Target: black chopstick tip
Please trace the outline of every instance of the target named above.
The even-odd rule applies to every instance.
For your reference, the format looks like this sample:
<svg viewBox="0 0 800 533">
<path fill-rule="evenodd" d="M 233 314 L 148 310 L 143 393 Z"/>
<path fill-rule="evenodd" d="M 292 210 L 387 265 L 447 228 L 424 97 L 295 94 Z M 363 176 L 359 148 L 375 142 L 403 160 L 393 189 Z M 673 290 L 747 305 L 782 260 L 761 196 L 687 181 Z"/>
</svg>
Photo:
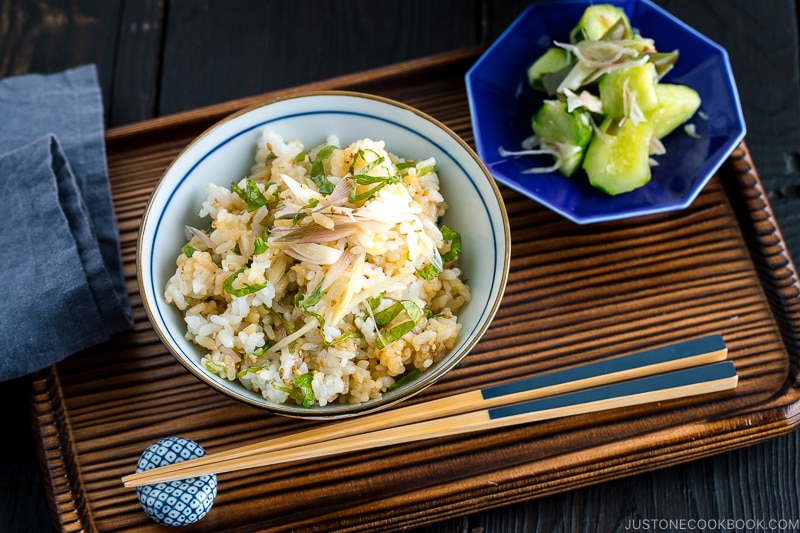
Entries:
<svg viewBox="0 0 800 533">
<path fill-rule="evenodd" d="M 672 389 L 677 391 L 694 387 L 701 391 L 704 384 L 711 386 L 712 383 L 725 383 L 727 388 L 735 387 L 738 382 L 738 377 L 733 363 L 728 360 L 710 364 L 597 387 L 490 409 L 487 412 L 492 420 L 536 412 L 543 412 L 606 401 L 619 398 L 653 394 Z"/>
<path fill-rule="evenodd" d="M 599 376 L 632 372 L 649 367 L 667 367 L 680 368 L 697 365 L 693 360 L 704 357 L 710 362 L 724 359 L 727 355 L 727 347 L 722 336 L 718 333 L 662 346 L 622 356 L 564 369 L 557 372 L 549 373 L 488 387 L 480 391 L 485 401 L 529 390 L 556 387 L 566 383 L 594 379 Z"/>
</svg>

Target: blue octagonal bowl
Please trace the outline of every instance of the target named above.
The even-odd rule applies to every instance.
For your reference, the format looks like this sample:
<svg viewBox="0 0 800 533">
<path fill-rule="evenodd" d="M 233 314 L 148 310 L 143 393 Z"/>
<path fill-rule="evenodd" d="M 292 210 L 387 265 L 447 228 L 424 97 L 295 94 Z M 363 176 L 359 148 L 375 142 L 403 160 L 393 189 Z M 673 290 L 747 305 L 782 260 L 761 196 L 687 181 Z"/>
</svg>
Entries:
<svg viewBox="0 0 800 533">
<path fill-rule="evenodd" d="M 657 48 L 662 51 L 680 50 L 677 63 L 662 81 L 690 86 L 698 92 L 702 100 L 701 108 L 690 121 L 696 129 L 697 136 L 689 136 L 681 127 L 662 140 L 667 153 L 658 157 L 658 166 L 653 167 L 651 180 L 647 185 L 626 194 L 610 196 L 591 186 L 583 174 L 567 178 L 557 172 L 541 174 L 523 173 L 526 168 L 547 166 L 553 161 L 547 156 L 501 156 L 499 149 L 519 150 L 523 140 L 531 135 L 530 117 L 540 106 L 545 95 L 531 89 L 527 81 L 527 68 L 556 41 L 569 42 L 569 32 L 577 23 L 585 9 L 594 2 L 566 0 L 533 4 L 495 41 L 466 74 L 466 85 L 477 152 L 497 181 L 533 199 L 576 223 L 585 224 L 640 216 L 682 209 L 691 203 L 743 138 L 746 129 L 727 51 L 648 0 L 610 0 L 602 2 L 622 7 L 641 36 L 653 39 Z"/>
</svg>

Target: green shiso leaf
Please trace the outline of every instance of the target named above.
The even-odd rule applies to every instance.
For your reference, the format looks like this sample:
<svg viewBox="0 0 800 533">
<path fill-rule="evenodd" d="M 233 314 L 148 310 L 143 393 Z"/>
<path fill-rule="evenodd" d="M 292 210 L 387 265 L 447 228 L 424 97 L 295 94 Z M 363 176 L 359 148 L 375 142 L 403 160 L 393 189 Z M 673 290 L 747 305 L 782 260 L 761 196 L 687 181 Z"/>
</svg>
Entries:
<svg viewBox="0 0 800 533">
<path fill-rule="evenodd" d="M 325 175 L 324 166 L 324 161 L 330 157 L 335 148 L 333 145 L 326 145 L 318 151 L 312 164 L 311 179 L 317 186 L 320 193 L 325 194 L 329 194 L 333 192 L 334 186 L 332 182 L 329 181 Z"/>
</svg>

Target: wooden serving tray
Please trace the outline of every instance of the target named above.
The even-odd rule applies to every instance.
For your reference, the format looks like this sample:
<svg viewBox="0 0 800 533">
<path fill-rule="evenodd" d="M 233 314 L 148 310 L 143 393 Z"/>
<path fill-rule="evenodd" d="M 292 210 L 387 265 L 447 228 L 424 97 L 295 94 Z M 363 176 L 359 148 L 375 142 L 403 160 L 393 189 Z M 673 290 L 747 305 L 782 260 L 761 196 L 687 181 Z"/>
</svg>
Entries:
<svg viewBox="0 0 800 533">
<path fill-rule="evenodd" d="M 422 401 L 559 368 L 714 333 L 722 333 L 741 379 L 735 392 L 662 403 L 284 465 L 219 475 L 219 494 L 212 512 L 185 531 L 377 531 L 411 527 L 672 465 L 755 443 L 793 430 L 798 421 L 800 390 L 793 387 L 799 359 L 800 284 L 744 143 L 691 206 L 679 212 L 587 226 L 575 225 L 508 188 L 501 187 L 511 223 L 512 252 L 509 282 L 499 312 L 484 338 L 455 370 L 412 401 Z M 133 329 L 36 375 L 32 392 L 32 414 L 53 512 L 64 531 L 162 531 L 142 512 L 133 489 L 123 488 L 120 477 L 132 472 L 139 456 L 150 443 L 174 434 L 198 441 L 210 453 L 321 424 L 269 415 L 226 398 L 201 384 L 170 355 L 147 321 L 136 283 L 135 247 L 140 218 L 151 191 L 168 164 L 191 139 L 223 116 L 271 95 L 263 95 L 108 131 L 107 144 L 112 191 L 119 221 L 126 276 L 136 318 Z M 346 89 L 378 94 L 406 102 L 442 121 L 471 144 L 473 138 L 462 76 L 482 50 L 470 49 L 307 86 L 299 89 Z"/>
</svg>

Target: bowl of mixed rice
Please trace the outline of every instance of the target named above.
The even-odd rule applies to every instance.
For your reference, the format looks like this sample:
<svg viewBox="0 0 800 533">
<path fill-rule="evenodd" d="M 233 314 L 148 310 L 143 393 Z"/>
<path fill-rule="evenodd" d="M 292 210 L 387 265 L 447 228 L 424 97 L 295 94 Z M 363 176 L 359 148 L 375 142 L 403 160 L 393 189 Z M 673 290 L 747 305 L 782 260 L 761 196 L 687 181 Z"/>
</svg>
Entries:
<svg viewBox="0 0 800 533">
<path fill-rule="evenodd" d="M 168 168 L 152 194 L 141 222 L 137 253 L 138 280 L 144 305 L 155 331 L 176 359 L 200 380 L 229 397 L 273 413 L 306 418 L 344 417 L 372 411 L 395 403 L 428 387 L 460 362 L 485 334 L 498 308 L 508 277 L 510 241 L 508 219 L 497 185 L 469 146 L 444 125 L 407 105 L 376 96 L 350 92 L 328 91 L 296 94 L 249 107 L 219 122 L 190 143 Z"/>
</svg>

